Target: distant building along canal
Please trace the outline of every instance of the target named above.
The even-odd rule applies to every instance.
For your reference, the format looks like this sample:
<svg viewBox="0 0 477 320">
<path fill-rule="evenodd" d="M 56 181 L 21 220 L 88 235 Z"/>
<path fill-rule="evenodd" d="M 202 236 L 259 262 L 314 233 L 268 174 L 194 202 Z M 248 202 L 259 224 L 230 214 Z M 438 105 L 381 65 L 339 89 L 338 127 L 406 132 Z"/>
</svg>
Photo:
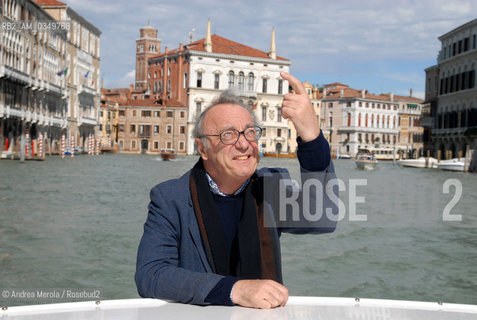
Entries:
<svg viewBox="0 0 477 320">
<path fill-rule="evenodd" d="M 2 1 L 0 22 L 4 23 L 39 22 L 59 23 L 60 28 L 56 30 L 48 29 L 37 31 L 30 27 L 19 30 L 0 30 L 0 156 L 5 157 L 18 157 L 25 147 L 27 156 L 36 157 L 42 143 L 47 153 L 60 153 L 61 145 L 61 136 L 65 134 L 68 147 L 77 146 L 87 151 L 92 137 L 97 137 L 97 126 L 99 107 L 99 37 L 102 32 L 63 2 L 52 0 L 23 1 L 10 0 Z"/>
<path fill-rule="evenodd" d="M 426 68 L 426 104 L 423 124 L 426 128 L 425 142 L 430 154 L 440 160 L 465 157 L 471 158 L 469 170 L 475 171 L 477 167 L 477 122 L 477 88 L 476 84 L 477 56 L 477 18 L 448 32 L 440 37 L 441 49 L 438 54 L 437 65 Z"/>
</svg>

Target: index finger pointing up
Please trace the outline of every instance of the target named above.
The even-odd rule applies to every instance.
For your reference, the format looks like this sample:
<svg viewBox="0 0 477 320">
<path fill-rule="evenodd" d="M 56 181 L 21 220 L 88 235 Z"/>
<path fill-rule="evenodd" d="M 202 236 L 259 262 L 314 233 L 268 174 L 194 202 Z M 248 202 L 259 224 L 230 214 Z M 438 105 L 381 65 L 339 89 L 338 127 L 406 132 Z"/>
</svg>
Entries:
<svg viewBox="0 0 477 320">
<path fill-rule="evenodd" d="M 281 72 L 280 74 L 282 77 L 283 78 L 289 82 L 296 94 L 306 94 L 306 91 L 304 86 L 301 81 L 300 81 L 296 78 L 290 74 L 285 72 Z"/>
</svg>

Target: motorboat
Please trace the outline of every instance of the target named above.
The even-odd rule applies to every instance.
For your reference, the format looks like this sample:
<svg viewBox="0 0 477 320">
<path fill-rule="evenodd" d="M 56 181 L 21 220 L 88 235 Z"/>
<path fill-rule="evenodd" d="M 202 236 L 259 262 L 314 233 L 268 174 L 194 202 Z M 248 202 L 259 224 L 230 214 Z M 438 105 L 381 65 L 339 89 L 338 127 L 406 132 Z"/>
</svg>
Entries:
<svg viewBox="0 0 477 320">
<path fill-rule="evenodd" d="M 6 319 L 25 320 L 30 319 L 56 320 L 75 319 L 100 319 L 104 320 L 117 319 L 127 320 L 132 319 L 144 320 L 157 319 L 208 319 L 212 320 L 221 319 L 286 319 L 290 320 L 301 319 L 403 319 L 411 320 L 426 319 L 464 320 L 477 318 L 477 305 L 455 304 L 439 302 L 425 302 L 371 299 L 349 298 L 304 297 L 290 297 L 286 306 L 267 310 L 254 309 L 237 306 L 207 306 L 207 307 L 169 302 L 157 299 L 135 299 L 95 301 L 4 307 L 0 310 L 0 319 Z"/>
<path fill-rule="evenodd" d="M 417 159 L 402 159 L 397 161 L 398 165 L 402 167 L 426 168 L 435 168 L 438 161 L 437 159 L 430 157 L 421 157 Z"/>
<path fill-rule="evenodd" d="M 160 155 L 163 160 L 170 160 L 175 159 L 176 153 L 177 152 L 173 149 L 161 149 Z"/>
<path fill-rule="evenodd" d="M 454 159 L 446 160 L 442 160 L 436 164 L 437 168 L 442 170 L 457 171 L 463 172 L 465 167 L 465 158 L 452 158 Z"/>
<path fill-rule="evenodd" d="M 378 162 L 378 161 L 373 154 L 373 153 L 366 149 L 360 149 L 357 154 L 355 159 L 355 163 L 357 168 L 363 170 L 373 170 L 375 169 Z"/>
</svg>

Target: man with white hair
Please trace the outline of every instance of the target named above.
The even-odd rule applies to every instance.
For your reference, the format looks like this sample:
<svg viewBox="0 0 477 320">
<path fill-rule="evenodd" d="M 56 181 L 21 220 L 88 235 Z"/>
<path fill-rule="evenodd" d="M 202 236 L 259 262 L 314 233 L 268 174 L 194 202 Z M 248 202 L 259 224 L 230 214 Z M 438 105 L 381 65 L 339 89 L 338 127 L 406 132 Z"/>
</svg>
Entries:
<svg viewBox="0 0 477 320">
<path fill-rule="evenodd" d="M 152 189 L 148 218 L 144 227 L 144 233 L 138 251 L 136 282 L 140 296 L 172 300 L 187 303 L 205 305 L 209 304 L 232 305 L 266 309 L 285 305 L 288 299 L 288 290 L 282 283 L 279 239 L 282 232 L 319 234 L 333 231 L 337 222 L 332 219 L 321 219 L 317 222 L 293 227 L 275 220 L 280 206 L 275 187 L 290 177 L 287 170 L 281 169 L 257 168 L 259 161 L 258 141 L 262 131 L 251 110 L 229 92 L 225 92 L 198 117 L 194 131 L 195 140 L 200 157 L 195 167 L 180 178 L 161 183 Z M 321 176 L 320 182 L 326 183 L 335 176 L 330 156 L 329 145 L 321 133 L 314 109 L 302 83 L 294 77 L 286 73 L 281 73 L 282 77 L 290 83 L 295 92 L 284 95 L 282 106 L 282 116 L 291 120 L 298 134 L 298 157 L 302 173 L 315 173 Z M 318 198 L 323 200 L 321 209 L 330 208 L 336 215 L 336 206 L 324 191 Z"/>
</svg>

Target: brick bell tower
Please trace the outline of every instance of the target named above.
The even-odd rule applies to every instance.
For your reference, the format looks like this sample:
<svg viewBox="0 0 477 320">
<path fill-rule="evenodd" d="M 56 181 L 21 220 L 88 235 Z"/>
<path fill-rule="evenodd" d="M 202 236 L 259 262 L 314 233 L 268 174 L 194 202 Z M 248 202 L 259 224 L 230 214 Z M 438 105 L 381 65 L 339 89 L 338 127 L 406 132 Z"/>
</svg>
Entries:
<svg viewBox="0 0 477 320">
<path fill-rule="evenodd" d="M 135 90 L 146 91 L 147 89 L 147 78 L 148 60 L 152 57 L 158 55 L 160 52 L 161 40 L 157 38 L 158 30 L 153 28 L 148 21 L 148 25 L 140 29 L 140 37 L 136 41 L 136 61 Z"/>
</svg>

